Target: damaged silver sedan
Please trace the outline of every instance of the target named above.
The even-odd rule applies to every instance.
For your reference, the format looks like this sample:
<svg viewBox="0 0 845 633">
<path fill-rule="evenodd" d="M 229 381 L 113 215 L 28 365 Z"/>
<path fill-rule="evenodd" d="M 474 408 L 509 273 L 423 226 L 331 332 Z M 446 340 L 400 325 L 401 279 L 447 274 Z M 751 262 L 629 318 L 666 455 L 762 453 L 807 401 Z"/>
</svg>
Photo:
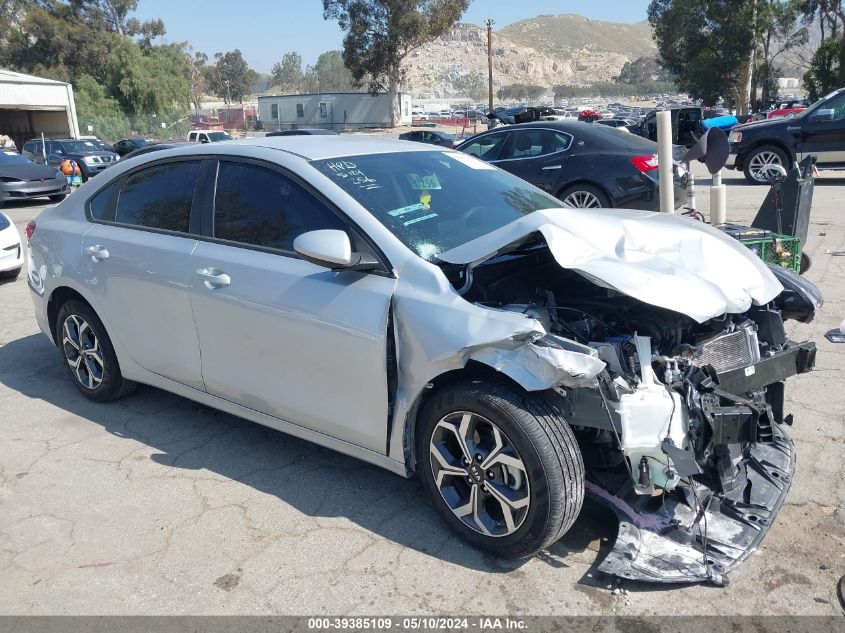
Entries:
<svg viewBox="0 0 845 633">
<path fill-rule="evenodd" d="M 772 524 L 789 488 L 795 461 L 784 402 L 784 380 L 814 367 L 815 345 L 787 339 L 784 320 L 810 321 L 823 300 L 813 285 L 783 269 L 771 269 L 738 243 L 710 227 L 681 217 L 636 211 L 572 209 L 512 175 L 461 153 L 407 143 L 317 136 L 263 139 L 165 150 L 120 163 L 56 207 L 49 208 L 27 227 L 29 281 L 40 327 L 53 342 L 73 384 L 86 397 L 103 402 L 127 395 L 137 383 L 149 384 L 357 457 L 405 476 L 419 476 L 435 508 L 451 528 L 474 546 L 502 557 L 528 557 L 553 543 L 572 527 L 586 494 L 610 507 L 621 519 L 617 544 L 599 568 L 620 577 L 661 582 L 720 581 L 755 548 Z"/>
</svg>

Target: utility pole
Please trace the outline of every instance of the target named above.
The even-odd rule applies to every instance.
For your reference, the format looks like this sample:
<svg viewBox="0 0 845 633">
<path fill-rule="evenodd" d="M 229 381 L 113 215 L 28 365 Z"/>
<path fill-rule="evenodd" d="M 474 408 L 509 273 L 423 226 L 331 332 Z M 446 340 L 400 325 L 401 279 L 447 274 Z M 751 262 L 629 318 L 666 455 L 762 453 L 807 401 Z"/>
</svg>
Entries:
<svg viewBox="0 0 845 633">
<path fill-rule="evenodd" d="M 487 35 L 488 61 L 488 113 L 493 113 L 493 75 L 492 52 L 492 28 L 494 21 L 490 18 L 486 19 Z"/>
</svg>

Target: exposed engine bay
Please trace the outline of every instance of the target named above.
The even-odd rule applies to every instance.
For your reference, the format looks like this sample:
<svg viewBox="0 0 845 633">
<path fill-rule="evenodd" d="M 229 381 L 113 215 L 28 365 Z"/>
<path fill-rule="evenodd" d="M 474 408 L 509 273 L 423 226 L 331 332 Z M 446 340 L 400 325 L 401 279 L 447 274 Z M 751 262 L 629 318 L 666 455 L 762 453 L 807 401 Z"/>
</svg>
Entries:
<svg viewBox="0 0 845 633">
<path fill-rule="evenodd" d="M 757 547 L 786 496 L 794 467 L 793 445 L 783 429 L 794 421 L 784 410 L 784 380 L 813 369 L 816 344 L 789 341 L 783 325 L 787 318 L 809 323 L 822 300 L 815 287 L 786 270 L 772 270 L 786 290 L 766 305 L 755 305 L 741 314 L 725 314 L 700 323 L 682 313 L 651 305 L 593 282 L 585 275 L 561 268 L 541 238 L 472 266 L 442 264 L 451 283 L 468 301 L 492 309 L 521 313 L 540 322 L 548 335 L 534 345 L 551 347 L 575 343 L 606 364 L 592 385 L 585 387 L 556 386 L 554 391 L 577 438 L 587 470 L 587 493 L 613 510 L 621 520 L 616 546 L 598 569 L 625 578 L 659 582 L 726 581 L 725 575 Z"/>
</svg>

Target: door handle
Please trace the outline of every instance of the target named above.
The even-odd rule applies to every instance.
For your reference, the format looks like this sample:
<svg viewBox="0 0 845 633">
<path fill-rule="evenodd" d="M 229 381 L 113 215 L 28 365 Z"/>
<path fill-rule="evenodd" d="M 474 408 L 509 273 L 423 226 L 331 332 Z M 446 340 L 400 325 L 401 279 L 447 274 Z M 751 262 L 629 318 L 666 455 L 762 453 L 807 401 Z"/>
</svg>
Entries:
<svg viewBox="0 0 845 633">
<path fill-rule="evenodd" d="M 212 289 L 223 287 L 230 285 L 231 281 L 230 277 L 226 274 L 216 269 L 200 269 L 195 272 L 199 277 L 203 279 L 204 284 L 207 288 Z"/>
<path fill-rule="evenodd" d="M 787 132 L 791 134 L 797 134 L 802 132 L 802 128 L 799 126 L 788 126 L 787 128 Z"/>
<path fill-rule="evenodd" d="M 107 260 L 109 256 L 109 252 L 104 246 L 100 245 L 93 245 L 86 248 L 85 251 L 91 258 L 95 262 Z"/>
<path fill-rule="evenodd" d="M 559 165 L 551 165 L 543 166 L 542 169 L 544 171 L 558 170 L 562 169 L 562 165 L 558 164 Z"/>
</svg>

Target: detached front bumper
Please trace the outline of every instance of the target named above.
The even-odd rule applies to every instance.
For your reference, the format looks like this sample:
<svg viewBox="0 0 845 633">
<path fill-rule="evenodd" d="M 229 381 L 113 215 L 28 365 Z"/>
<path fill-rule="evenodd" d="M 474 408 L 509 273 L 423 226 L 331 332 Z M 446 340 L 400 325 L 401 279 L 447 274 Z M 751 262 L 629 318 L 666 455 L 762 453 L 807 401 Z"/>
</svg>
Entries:
<svg viewBox="0 0 845 633">
<path fill-rule="evenodd" d="M 624 579 L 670 584 L 707 581 L 726 585 L 726 575 L 741 563 L 755 550 L 770 528 L 788 493 L 794 472 L 795 458 L 793 443 L 782 429 L 777 428 L 774 443 L 751 445 L 743 461 L 747 470 L 747 486 L 728 493 L 716 492 L 696 482 L 693 488 L 682 488 L 683 495 L 668 495 L 659 512 L 647 512 L 643 508 L 652 498 L 635 495 L 630 478 L 603 479 L 591 477 L 587 484 L 587 492 L 594 499 L 610 507 L 620 520 L 619 531 L 614 547 L 597 569 Z"/>
<path fill-rule="evenodd" d="M 618 537 L 613 549 L 599 566 L 598 570 L 626 579 L 668 584 L 707 581 L 722 585 L 727 582 L 726 575 L 755 550 L 773 523 L 788 493 L 795 467 L 794 445 L 783 428 L 792 423 L 792 415 L 784 415 L 784 379 L 810 371 L 815 363 L 815 344 L 788 342 L 780 351 L 747 367 L 711 375 L 714 381 L 700 384 L 702 406 L 697 411 L 708 423 L 713 439 L 716 467 L 698 475 L 687 475 L 675 489 L 657 497 L 637 493 L 629 470 L 590 471 L 586 487 L 588 494 L 614 511 L 620 522 Z M 673 467 L 683 472 L 684 466 L 676 462 Z M 750 392 L 758 393 L 757 399 L 750 401 Z M 758 396 L 765 387 L 766 401 Z"/>
</svg>

